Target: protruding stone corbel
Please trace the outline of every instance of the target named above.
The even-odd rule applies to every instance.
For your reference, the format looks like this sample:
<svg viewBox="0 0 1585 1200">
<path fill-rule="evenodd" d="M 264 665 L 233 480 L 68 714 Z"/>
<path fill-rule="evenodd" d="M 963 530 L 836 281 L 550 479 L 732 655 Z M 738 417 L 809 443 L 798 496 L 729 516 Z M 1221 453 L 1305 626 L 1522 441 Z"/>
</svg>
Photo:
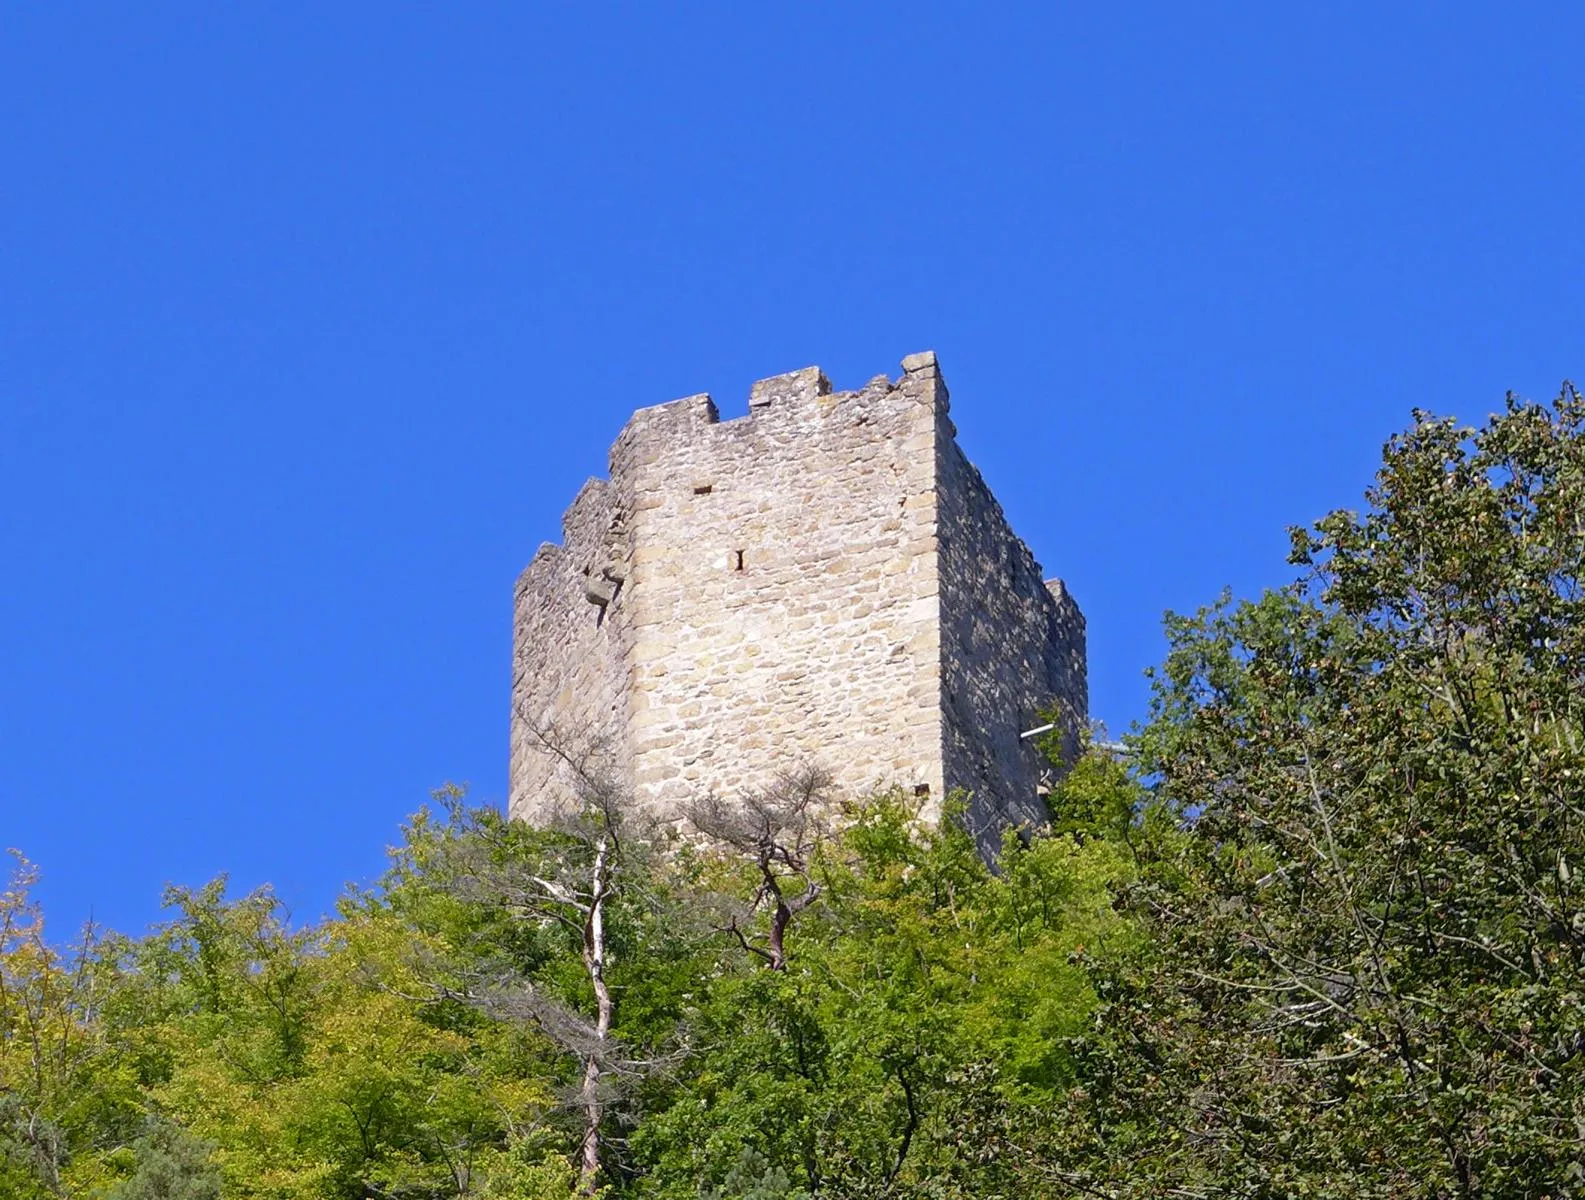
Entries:
<svg viewBox="0 0 1585 1200">
<path fill-rule="evenodd" d="M 585 599 L 603 610 L 613 601 L 623 582 L 623 577 L 610 567 L 603 568 L 598 575 L 586 574 L 584 582 L 584 591 Z"/>
</svg>

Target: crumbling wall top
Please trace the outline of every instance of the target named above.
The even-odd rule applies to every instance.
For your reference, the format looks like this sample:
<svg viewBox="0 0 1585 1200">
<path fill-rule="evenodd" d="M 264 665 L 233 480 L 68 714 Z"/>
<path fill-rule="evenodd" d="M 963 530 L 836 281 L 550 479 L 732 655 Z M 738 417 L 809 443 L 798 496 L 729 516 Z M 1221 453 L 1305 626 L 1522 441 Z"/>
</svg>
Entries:
<svg viewBox="0 0 1585 1200">
<path fill-rule="evenodd" d="M 768 408 L 802 403 L 831 393 L 830 381 L 818 366 L 811 366 L 795 371 L 759 380 L 750 387 L 749 410 L 751 416 Z"/>
<path fill-rule="evenodd" d="M 1077 603 L 1061 578 L 1052 578 L 1044 581 L 1045 586 L 1060 610 L 1077 620 L 1081 625 L 1084 621 L 1084 616 Z"/>
<path fill-rule="evenodd" d="M 760 424 L 769 420 L 778 429 L 814 411 L 824 413 L 845 400 L 880 392 L 923 390 L 943 415 L 947 409 L 947 394 L 934 351 L 926 351 L 903 358 L 903 375 L 894 383 L 882 374 L 858 391 L 833 392 L 830 380 L 819 366 L 809 366 L 753 382 L 749 390 L 747 415 L 723 420 L 711 396 L 703 393 L 635 410 L 611 447 L 610 464 L 613 477 L 625 466 L 648 464 L 665 456 L 673 446 L 689 444 L 706 437 L 749 435 Z"/>
</svg>

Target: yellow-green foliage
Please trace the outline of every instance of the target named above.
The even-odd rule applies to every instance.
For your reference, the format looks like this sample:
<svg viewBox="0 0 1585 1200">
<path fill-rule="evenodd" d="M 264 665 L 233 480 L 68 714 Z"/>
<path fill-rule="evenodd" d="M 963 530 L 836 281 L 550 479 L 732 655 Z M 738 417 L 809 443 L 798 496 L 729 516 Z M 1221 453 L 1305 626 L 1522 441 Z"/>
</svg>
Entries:
<svg viewBox="0 0 1585 1200">
<path fill-rule="evenodd" d="M 228 900 L 223 881 L 166 896 L 174 918 L 143 940 L 110 939 L 65 963 L 43 941 L 21 877 L 5 897 L 4 1011 L 10 1036 L 0 1042 L 0 1077 L 59 1133 L 59 1170 L 51 1175 L 25 1150 L 5 1144 L 6 1196 L 92 1196 L 121 1181 L 164 1178 L 187 1161 L 199 1196 L 218 1170 L 227 1197 L 269 1200 L 377 1196 L 476 1196 L 543 1200 L 583 1193 L 572 1159 L 576 1131 L 559 1107 L 579 1060 L 529 1018 L 491 1017 L 477 1000 L 483 980 L 549 995 L 570 1021 L 589 998 L 567 928 L 468 899 L 446 867 L 474 838 L 529 867 L 569 850 L 565 838 L 505 827 L 449 795 L 449 819 L 416 818 L 383 889 L 349 897 L 336 919 L 294 930 L 269 892 Z M 1042 1104 L 1066 1084 L 1070 1042 L 1083 1036 L 1096 1004 L 1086 970 L 1091 955 L 1125 952 L 1135 938 L 1111 902 L 1132 871 L 1120 847 L 1102 838 L 1010 839 L 999 872 L 988 868 L 953 820 L 935 831 L 915 824 L 899 797 L 879 797 L 845 833 L 813 848 L 821 898 L 788 929 L 789 969 L 770 972 L 715 917 L 750 900 L 751 886 L 725 854 L 693 852 L 645 859 L 622 878 L 610 915 L 612 984 L 620 999 L 615 1034 L 626 1064 L 613 1070 L 604 1189 L 619 1194 L 692 1197 L 741 1186 L 754 1196 L 906 1185 L 939 1170 L 967 1169 L 976 1150 L 960 1143 L 964 1077 L 1005 1104 Z"/>
</svg>

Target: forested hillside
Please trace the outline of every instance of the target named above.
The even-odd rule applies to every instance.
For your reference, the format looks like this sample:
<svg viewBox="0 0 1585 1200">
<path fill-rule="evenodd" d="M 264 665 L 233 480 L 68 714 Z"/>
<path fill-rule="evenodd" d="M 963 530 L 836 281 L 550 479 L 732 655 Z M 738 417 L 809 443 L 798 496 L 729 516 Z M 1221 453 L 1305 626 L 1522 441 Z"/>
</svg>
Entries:
<svg viewBox="0 0 1585 1200">
<path fill-rule="evenodd" d="M 69 950 L 46 938 L 23 861 L 0 899 L 0 1198 L 628 1197 L 661 1200 L 900 1197 L 1561 1197 L 1585 1194 L 1585 911 L 1574 879 L 1585 863 L 1585 402 L 1569 388 L 1551 406 L 1512 402 L 1477 431 L 1424 416 L 1390 442 L 1366 504 L 1294 533 L 1291 587 L 1170 619 L 1150 719 L 1117 746 L 1092 748 L 1052 792 L 1050 828 L 1010 833 L 991 867 L 956 821 L 922 828 L 902 795 L 839 808 L 818 768 L 794 762 L 774 789 L 694 811 L 709 843 L 686 842 L 637 820 L 597 775 L 586 779 L 585 805 L 548 829 L 528 830 L 447 790 L 405 827 L 380 885 L 347 895 L 335 919 L 298 929 L 270 893 L 230 898 L 222 881 L 168 893 L 169 922 L 141 939 L 98 933 Z"/>
</svg>

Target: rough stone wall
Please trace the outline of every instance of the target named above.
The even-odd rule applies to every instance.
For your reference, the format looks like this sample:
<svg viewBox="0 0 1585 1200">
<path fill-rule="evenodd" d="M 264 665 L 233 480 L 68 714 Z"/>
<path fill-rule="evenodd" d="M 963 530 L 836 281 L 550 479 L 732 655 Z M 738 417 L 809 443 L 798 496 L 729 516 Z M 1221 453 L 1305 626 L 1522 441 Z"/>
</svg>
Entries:
<svg viewBox="0 0 1585 1200">
<path fill-rule="evenodd" d="M 977 469 L 962 455 L 948 426 L 938 439 L 939 521 L 945 786 L 970 793 L 969 822 L 985 849 L 993 850 L 1005 825 L 1039 824 L 1046 816 L 1039 794 L 1044 764 L 1032 739 L 1020 736 L 1039 727 L 1054 712 L 1064 736 L 1065 757 L 1071 757 L 1088 714 L 1084 618 L 1059 580 L 1043 581 L 1041 569 L 1026 544 L 1014 534 Z"/>
<path fill-rule="evenodd" d="M 860 391 L 833 393 L 817 367 L 755 384 L 747 417 L 720 423 L 702 397 L 639 413 L 618 440 L 612 456 L 612 483 L 633 500 L 628 725 L 635 788 L 663 817 L 707 789 L 729 794 L 766 783 L 777 771 L 809 759 L 827 765 L 850 795 L 897 783 L 941 793 L 934 523 L 934 389 L 932 380 L 908 375 L 895 387 L 882 376 Z"/>
<path fill-rule="evenodd" d="M 631 540 L 611 484 L 593 478 L 586 483 L 563 518 L 563 544 L 544 543 L 517 582 L 514 606 L 514 665 L 510 781 L 513 812 L 518 812 L 520 801 L 532 798 L 534 816 L 548 816 L 549 806 L 575 794 L 575 771 L 608 771 L 622 779 L 630 769 L 630 756 L 623 737 L 628 701 L 620 611 L 613 603 L 620 591 L 619 580 L 631 555 Z"/>
<path fill-rule="evenodd" d="M 856 797 L 893 784 L 928 794 L 927 818 L 950 786 L 975 790 L 975 812 L 1019 820 L 1037 817 L 1033 749 L 1017 739 L 1029 714 L 1061 697 L 1079 722 L 1084 717 L 1083 618 L 1040 585 L 1038 568 L 953 440 L 946 390 L 932 354 L 910 356 L 899 382 L 880 376 L 858 391 L 834 393 L 817 367 L 755 383 L 747 416 L 722 422 L 708 395 L 637 411 L 611 449 L 609 484 L 590 481 L 567 516 L 562 547 L 544 546 L 518 583 L 511 811 L 533 820 L 566 794 L 567 773 L 544 743 L 578 758 L 590 750 L 663 819 L 707 790 L 729 795 L 762 785 L 778 770 L 812 759 L 832 769 L 843 792 Z"/>
</svg>

